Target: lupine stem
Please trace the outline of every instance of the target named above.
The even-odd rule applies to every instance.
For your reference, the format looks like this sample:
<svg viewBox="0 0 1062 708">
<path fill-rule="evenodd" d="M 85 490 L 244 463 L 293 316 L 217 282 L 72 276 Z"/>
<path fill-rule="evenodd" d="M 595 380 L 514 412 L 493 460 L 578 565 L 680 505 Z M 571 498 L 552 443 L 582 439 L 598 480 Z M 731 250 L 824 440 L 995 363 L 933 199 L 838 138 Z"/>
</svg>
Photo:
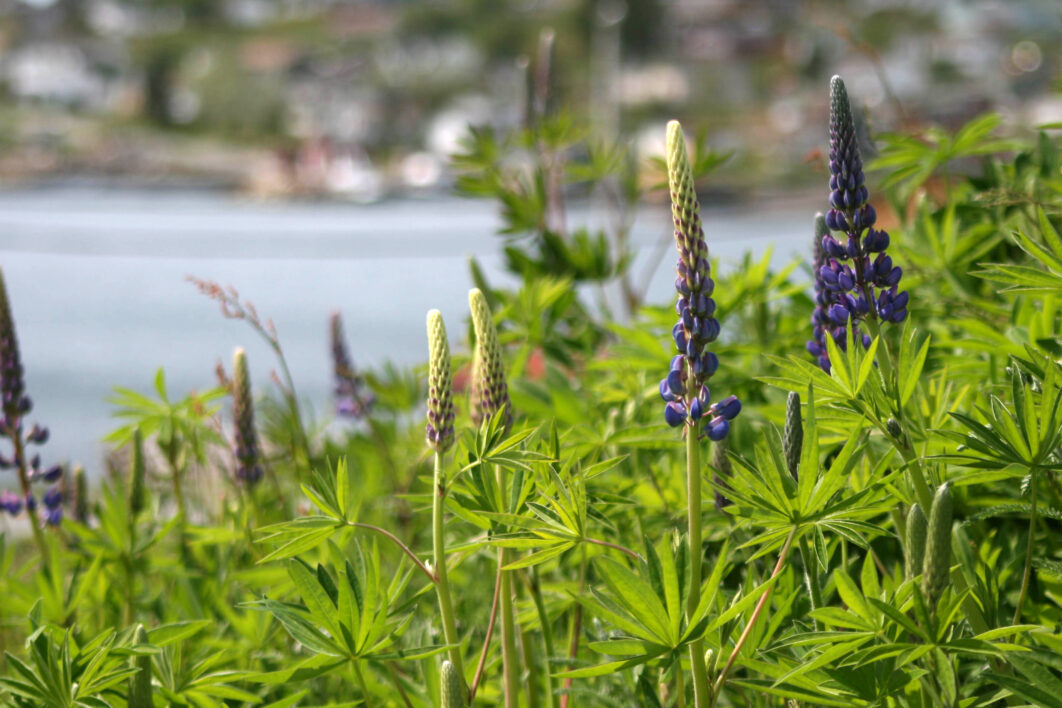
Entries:
<svg viewBox="0 0 1062 708">
<path fill-rule="evenodd" d="M 495 584 L 491 610 L 483 645 L 473 681 L 470 688 L 469 695 L 469 704 L 471 705 L 474 701 L 475 696 L 482 677 L 486 662 L 489 647 L 497 617 L 498 611 L 502 572 L 499 566 Z"/>
<path fill-rule="evenodd" d="M 461 655 L 460 638 L 457 633 L 448 579 L 444 542 L 443 505 L 447 491 L 441 452 L 436 451 L 434 457 L 433 531 L 434 572 L 436 579 L 436 588 L 442 617 L 444 637 L 447 643 L 451 645 L 449 651 L 450 659 L 463 682 L 465 678 Z"/>
<path fill-rule="evenodd" d="M 554 695 L 550 661 L 554 654 L 553 636 L 550 620 L 545 605 L 541 589 L 537 565 L 531 567 L 530 577 L 528 579 L 529 590 L 535 604 L 542 629 L 543 643 L 545 651 L 545 667 L 544 682 L 545 690 L 549 698 L 549 705 L 555 708 L 559 705 L 558 697 Z"/>
<path fill-rule="evenodd" d="M 370 706 L 371 702 L 369 698 L 369 693 L 366 681 L 358 660 L 354 660 L 352 663 L 353 672 L 363 696 L 363 706 Z"/>
<path fill-rule="evenodd" d="M 1035 466 L 1030 468 L 1030 495 L 1031 501 L 1028 536 L 1021 587 L 1012 624 L 1018 624 L 1021 618 L 1022 608 L 1027 595 L 1031 578 L 1031 571 L 1037 514 L 1037 499 L 1036 495 L 1037 469 Z"/>
<path fill-rule="evenodd" d="M 40 527 L 39 518 L 35 509 L 31 507 L 28 501 L 32 491 L 25 459 L 25 452 L 20 432 L 21 426 L 16 424 L 10 437 L 14 448 L 14 458 L 18 461 L 17 469 L 28 519 L 34 536 L 35 541 L 41 556 L 41 564 L 46 574 L 50 572 L 50 562 L 49 551 L 46 540 Z"/>
<path fill-rule="evenodd" d="M 582 604 L 576 604 L 573 611 L 570 632 L 569 658 L 574 661 L 578 654 L 579 638 L 581 632 Z M 579 591 L 580 595 L 585 591 L 586 583 L 587 558 L 585 546 L 582 545 L 579 578 Z M 560 704 L 561 708 L 568 708 L 572 678 L 566 678 L 564 685 L 564 690 Z"/>
<path fill-rule="evenodd" d="M 690 559 L 690 588 L 687 600 L 687 621 L 691 621 L 700 602 L 701 584 L 702 545 L 701 482 L 700 450 L 698 441 L 699 421 L 695 421 L 686 427 L 687 459 L 688 502 L 689 543 Z M 694 687 L 694 701 L 696 708 L 701 708 L 708 705 L 711 698 L 707 672 L 704 662 L 703 640 L 697 639 L 689 644 L 689 651 Z"/>
<path fill-rule="evenodd" d="M 676 692 L 676 708 L 685 708 L 686 703 L 685 688 L 682 668 L 681 663 L 681 659 L 677 659 L 675 666 Z"/>
<path fill-rule="evenodd" d="M 808 588 L 812 611 L 823 606 L 822 601 L 821 588 L 818 575 L 817 563 L 805 538 L 801 538 L 799 543 L 801 557 L 804 565 L 805 579 Z M 817 628 L 817 622 L 813 621 L 813 625 Z"/>
<path fill-rule="evenodd" d="M 358 522 L 348 522 L 349 526 L 370 530 L 378 533 L 384 536 L 396 544 L 433 583 L 437 583 L 438 579 L 434 573 L 423 563 L 411 549 L 396 536 L 392 533 L 380 527 L 369 524 Z"/>
<path fill-rule="evenodd" d="M 498 555 L 498 563 L 500 576 L 499 589 L 499 611 L 501 618 L 504 683 L 504 705 L 508 708 L 515 708 L 518 704 L 518 689 L 515 635 L 515 626 L 512 596 L 511 573 L 503 569 L 507 562 L 507 549 L 500 547 Z M 497 483 L 503 498 L 505 488 L 503 470 L 499 465 L 495 469 Z"/>
<path fill-rule="evenodd" d="M 751 616 L 714 685 L 712 706 L 721 693 L 727 677 L 740 652 L 747 641 L 762 611 L 770 598 L 772 588 L 768 588 L 760 598 Z M 776 564 L 769 580 L 776 578 L 782 571 L 797 533 L 798 526 L 793 526 L 783 546 Z"/>
</svg>

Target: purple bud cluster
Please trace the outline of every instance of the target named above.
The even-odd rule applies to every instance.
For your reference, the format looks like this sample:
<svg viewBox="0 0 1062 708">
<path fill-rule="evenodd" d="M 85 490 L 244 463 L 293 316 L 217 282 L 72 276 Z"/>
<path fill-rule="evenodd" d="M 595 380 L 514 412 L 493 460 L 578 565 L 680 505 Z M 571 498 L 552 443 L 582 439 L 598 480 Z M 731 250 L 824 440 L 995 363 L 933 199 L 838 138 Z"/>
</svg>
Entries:
<svg viewBox="0 0 1062 708">
<path fill-rule="evenodd" d="M 821 220 L 817 219 L 814 267 L 816 306 L 813 316 L 813 338 L 806 347 L 826 372 L 831 371 L 825 336 L 830 335 L 842 350 L 846 347 L 848 327 L 853 327 L 852 338 L 867 347 L 872 343 L 869 333 L 859 331 L 859 324 L 866 320 L 900 323 L 907 317 L 908 294 L 897 290 L 903 272 L 886 253 L 890 241 L 888 233 L 874 228 L 877 213 L 870 204 L 849 101 L 843 81 L 836 75 L 831 81 L 829 137 L 830 209 Z M 830 231 L 843 233 L 844 239 L 835 238 Z"/>
<path fill-rule="evenodd" d="M 44 444 L 49 438 L 49 430 L 35 422 L 27 432 L 23 427 L 25 417 L 32 409 L 32 400 L 25 393 L 24 373 L 14 324 L 3 278 L 0 273 L 0 413 L 0 436 L 11 440 L 12 452 L 10 456 L 0 454 L 0 470 L 17 469 L 24 494 L 19 495 L 7 490 L 0 491 L 0 509 L 13 516 L 18 515 L 24 508 L 29 512 L 36 512 L 37 502 L 30 489 L 30 484 L 42 481 L 53 485 L 45 493 L 43 498 L 46 511 L 45 520 L 52 525 L 58 525 L 62 518 L 62 495 L 58 487 L 54 486 L 63 476 L 62 465 L 42 466 L 40 454 L 30 454 L 30 446 Z"/>
<path fill-rule="evenodd" d="M 366 389 L 364 379 L 356 371 L 351 361 L 346 344 L 340 312 L 333 312 L 330 321 L 331 349 L 335 381 L 334 391 L 337 415 L 359 419 L 365 416 L 370 412 L 375 401 L 374 395 Z"/>
</svg>

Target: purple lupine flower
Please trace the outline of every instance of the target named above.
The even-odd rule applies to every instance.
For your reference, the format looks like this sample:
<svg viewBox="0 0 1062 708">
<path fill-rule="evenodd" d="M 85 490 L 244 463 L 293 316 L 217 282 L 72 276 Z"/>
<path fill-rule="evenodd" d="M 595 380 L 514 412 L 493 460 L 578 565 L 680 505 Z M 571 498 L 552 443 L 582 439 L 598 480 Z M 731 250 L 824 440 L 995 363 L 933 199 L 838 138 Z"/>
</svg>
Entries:
<svg viewBox="0 0 1062 708">
<path fill-rule="evenodd" d="M 719 336 L 720 326 L 714 317 L 716 306 L 712 296 L 714 287 L 692 174 L 680 125 L 674 120 L 668 124 L 667 143 L 667 162 L 676 244 L 679 255 L 675 285 L 679 296 L 676 305 L 678 320 L 671 333 L 679 353 L 671 359 L 669 372 L 659 385 L 660 395 L 666 403 L 664 411 L 665 421 L 674 428 L 684 423 L 696 425 L 701 418 L 708 418 L 702 431 L 713 441 L 723 440 L 729 431 L 731 421 L 740 411 L 740 403 L 733 395 L 713 405 L 707 382 L 719 367 L 718 357 L 707 348 Z"/>
<path fill-rule="evenodd" d="M 23 504 L 23 498 L 6 489 L 0 492 L 0 509 L 13 516 L 17 516 L 21 511 Z"/>
<path fill-rule="evenodd" d="M 48 488 L 42 498 L 42 500 L 46 508 L 50 510 L 61 506 L 62 502 L 62 494 L 60 489 L 56 486 Z"/>
<path fill-rule="evenodd" d="M 877 218 L 874 208 L 869 202 L 850 104 L 844 84 L 839 75 L 831 79 L 829 137 L 830 206 L 821 223 L 816 218 L 816 240 L 814 266 L 816 307 L 813 316 L 813 340 L 808 342 L 807 349 L 826 372 L 831 370 L 824 336 L 828 333 L 842 350 L 847 346 L 847 328 L 851 326 L 853 339 L 868 348 L 872 340 L 870 334 L 859 331 L 859 323 L 868 320 L 900 323 L 906 318 L 907 294 L 896 291 L 903 272 L 885 252 L 891 242 L 887 233 L 873 228 Z M 829 231 L 841 232 L 845 238 L 838 240 Z"/>
<path fill-rule="evenodd" d="M 337 311 L 332 313 L 330 320 L 330 335 L 335 384 L 334 390 L 337 415 L 358 419 L 364 417 L 370 412 L 375 400 L 373 394 L 366 389 L 363 377 L 356 372 L 348 352 L 340 313 Z"/>
</svg>

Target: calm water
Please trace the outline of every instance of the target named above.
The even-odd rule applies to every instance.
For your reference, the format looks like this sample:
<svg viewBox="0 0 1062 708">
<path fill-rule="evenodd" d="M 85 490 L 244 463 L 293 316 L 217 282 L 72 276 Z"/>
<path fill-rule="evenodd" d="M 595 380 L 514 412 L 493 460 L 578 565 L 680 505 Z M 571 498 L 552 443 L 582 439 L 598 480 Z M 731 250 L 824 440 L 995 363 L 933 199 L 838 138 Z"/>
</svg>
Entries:
<svg viewBox="0 0 1062 708">
<path fill-rule="evenodd" d="M 255 383 L 263 387 L 274 364 L 271 353 L 245 323 L 228 320 L 184 278 L 189 274 L 233 285 L 276 324 L 299 391 L 317 415 L 329 415 L 331 378 L 326 322 L 332 309 L 342 311 L 352 354 L 358 367 L 419 362 L 425 358 L 424 314 L 438 307 L 456 333 L 467 309 L 468 257 L 478 257 L 494 282 L 503 282 L 496 212 L 493 203 L 452 199 L 394 201 L 372 206 L 329 204 L 259 204 L 209 192 L 160 192 L 82 188 L 51 188 L 0 193 L 0 259 L 16 320 L 35 418 L 50 427 L 53 436 L 45 449 L 46 460 L 73 459 L 97 469 L 102 449 L 99 440 L 114 424 L 106 397 L 115 384 L 148 392 L 157 366 L 165 368 L 172 393 L 213 386 L 216 361 L 229 363 L 234 346 L 247 348 Z M 805 210 L 706 213 L 705 222 L 713 253 L 727 263 L 736 261 L 745 250 L 761 251 L 774 242 L 779 264 L 806 248 L 812 204 Z M 651 270 L 650 298 L 664 302 L 673 296 L 669 214 L 660 209 L 644 208 L 632 236 L 640 251 L 635 273 Z M 595 223 L 592 209 L 570 215 L 572 223 Z"/>
</svg>

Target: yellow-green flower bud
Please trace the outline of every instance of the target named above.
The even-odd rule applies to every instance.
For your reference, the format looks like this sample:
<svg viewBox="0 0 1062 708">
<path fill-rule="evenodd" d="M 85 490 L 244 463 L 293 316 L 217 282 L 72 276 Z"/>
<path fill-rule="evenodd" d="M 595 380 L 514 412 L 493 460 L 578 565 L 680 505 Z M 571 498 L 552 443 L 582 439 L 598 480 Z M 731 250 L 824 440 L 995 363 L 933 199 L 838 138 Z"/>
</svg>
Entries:
<svg viewBox="0 0 1062 708">
<path fill-rule="evenodd" d="M 464 708 L 466 704 L 465 699 L 465 691 L 462 678 L 458 673 L 453 663 L 444 659 L 441 670 L 441 684 L 440 688 L 441 708 Z"/>
<path fill-rule="evenodd" d="M 953 510 L 953 501 L 949 484 L 944 484 L 938 489 L 933 501 L 928 522 L 927 543 L 923 566 L 922 590 L 931 608 L 935 606 L 948 582 L 951 562 L 951 533 Z"/>
<path fill-rule="evenodd" d="M 507 428 L 512 422 L 512 410 L 505 375 L 501 350 L 491 312 L 485 296 L 477 287 L 469 291 L 469 301 L 476 341 L 473 364 L 471 395 L 471 413 L 474 424 L 480 425 L 484 419 L 488 419 L 499 411 L 504 411 Z"/>
<path fill-rule="evenodd" d="M 451 359 L 446 329 L 441 313 L 437 310 L 431 310 L 427 316 L 427 332 L 429 347 L 429 366 L 426 437 L 429 446 L 440 453 L 445 452 L 451 447 L 454 441 L 454 407 L 452 393 L 452 378 Z"/>
<path fill-rule="evenodd" d="M 915 502 L 909 511 L 906 522 L 905 545 L 905 577 L 910 579 L 918 575 L 921 571 L 923 565 L 927 535 L 927 520 L 921 506 Z"/>
</svg>

